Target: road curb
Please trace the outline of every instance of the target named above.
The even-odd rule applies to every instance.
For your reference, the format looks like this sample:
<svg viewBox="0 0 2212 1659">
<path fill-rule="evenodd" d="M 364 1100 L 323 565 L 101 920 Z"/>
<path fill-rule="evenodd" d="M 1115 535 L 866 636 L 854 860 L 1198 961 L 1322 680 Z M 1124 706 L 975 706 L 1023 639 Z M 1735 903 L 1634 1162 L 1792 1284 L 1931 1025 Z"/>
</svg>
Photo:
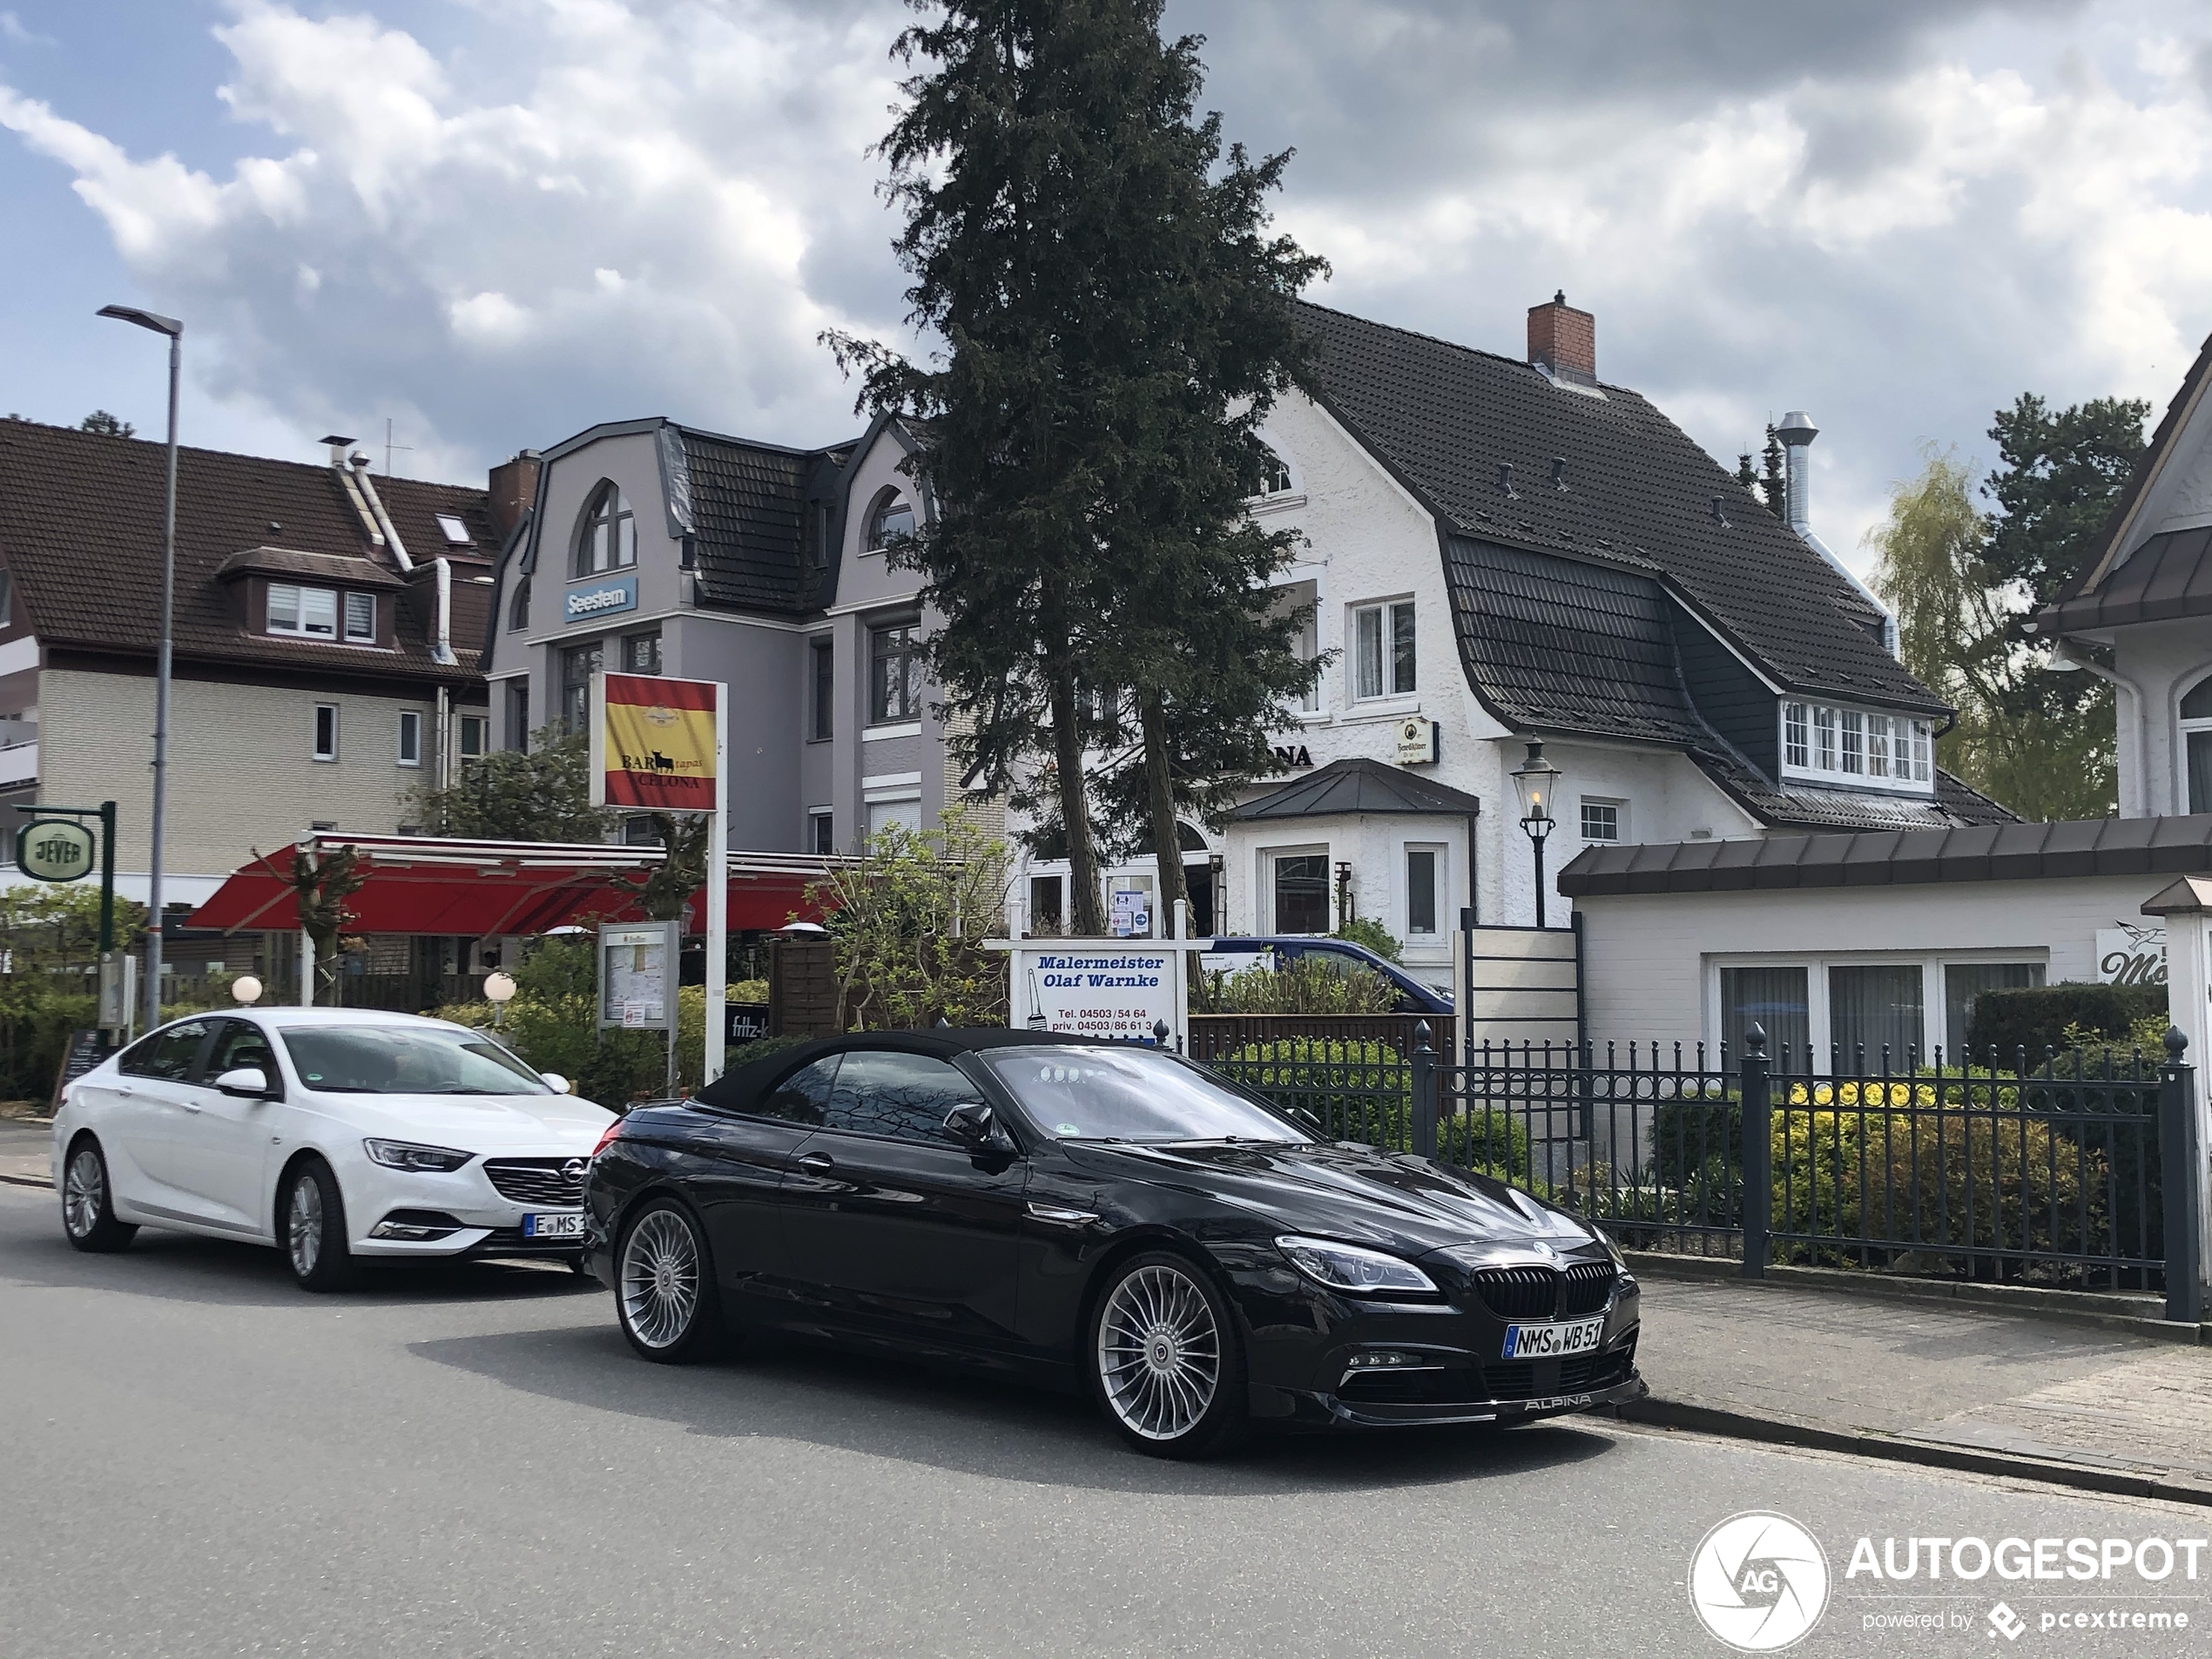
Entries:
<svg viewBox="0 0 2212 1659">
<path fill-rule="evenodd" d="M 45 1176 L 28 1176 L 0 1173 L 0 1184 L 16 1185 L 49 1190 L 52 1190 L 51 1177 Z"/>
<path fill-rule="evenodd" d="M 2167 1320 L 2155 1315 L 2163 1305 L 2160 1298 L 2117 1293 L 2084 1292 L 1935 1280 L 1898 1279 L 1840 1270 L 1776 1265 L 1757 1279 L 1742 1278 L 1739 1263 L 1720 1258 L 1674 1257 L 1664 1253 L 1633 1251 L 1623 1252 L 1638 1277 L 1725 1283 L 1752 1290 L 1811 1290 L 1883 1300 L 2013 1315 L 2055 1323 L 2121 1332 L 2149 1340 L 2192 1345 L 2206 1341 L 2206 1327 Z"/>
<path fill-rule="evenodd" d="M 1771 1445 L 1807 1447 L 1888 1461 L 2030 1480 L 2045 1484 L 2105 1494 L 2153 1498 L 2212 1508 L 2212 1485 L 2177 1476 L 2105 1469 L 1855 1430 L 1846 1430 L 1649 1396 L 1613 1408 L 1621 1420 Z"/>
</svg>

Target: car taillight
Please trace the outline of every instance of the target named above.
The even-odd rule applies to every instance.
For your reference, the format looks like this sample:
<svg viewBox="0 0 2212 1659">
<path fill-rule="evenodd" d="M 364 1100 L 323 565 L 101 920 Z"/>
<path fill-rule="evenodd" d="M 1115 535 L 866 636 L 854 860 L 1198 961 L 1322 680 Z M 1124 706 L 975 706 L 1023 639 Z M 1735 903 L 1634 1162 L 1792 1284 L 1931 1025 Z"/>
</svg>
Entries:
<svg viewBox="0 0 2212 1659">
<path fill-rule="evenodd" d="M 620 1136 L 624 1120 L 617 1118 L 608 1125 L 593 1150 L 591 1156 L 594 1159 L 610 1143 Z"/>
</svg>

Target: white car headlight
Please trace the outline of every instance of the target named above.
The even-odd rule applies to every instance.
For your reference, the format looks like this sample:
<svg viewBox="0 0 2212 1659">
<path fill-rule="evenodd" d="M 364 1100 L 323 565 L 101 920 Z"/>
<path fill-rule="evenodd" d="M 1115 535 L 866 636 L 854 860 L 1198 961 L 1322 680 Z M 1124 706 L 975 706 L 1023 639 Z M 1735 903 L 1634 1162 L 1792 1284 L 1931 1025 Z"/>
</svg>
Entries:
<svg viewBox="0 0 2212 1659">
<path fill-rule="evenodd" d="M 406 1170 L 448 1172 L 460 1169 L 475 1156 L 472 1153 L 447 1148 L 384 1139 L 368 1138 L 363 1141 L 364 1150 L 372 1161 L 382 1166 Z"/>
<path fill-rule="evenodd" d="M 1276 1245 L 1303 1275 L 1328 1288 L 1355 1292 L 1408 1291 L 1435 1294 L 1438 1288 L 1426 1274 L 1410 1262 L 1382 1251 L 1323 1239 L 1286 1235 L 1275 1239 Z"/>
</svg>

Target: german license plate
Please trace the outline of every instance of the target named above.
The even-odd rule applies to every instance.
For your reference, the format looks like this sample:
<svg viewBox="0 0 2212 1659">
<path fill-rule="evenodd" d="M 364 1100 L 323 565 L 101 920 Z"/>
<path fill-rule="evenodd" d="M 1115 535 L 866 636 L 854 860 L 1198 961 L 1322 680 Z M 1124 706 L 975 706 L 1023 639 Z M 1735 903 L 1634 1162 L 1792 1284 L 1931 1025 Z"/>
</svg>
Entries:
<svg viewBox="0 0 2212 1659">
<path fill-rule="evenodd" d="M 1534 1359 L 1561 1358 L 1594 1350 L 1600 1342 L 1605 1320 L 1602 1315 L 1580 1320 L 1537 1324 L 1508 1325 L 1504 1340 L 1503 1357 L 1509 1359 Z"/>
<path fill-rule="evenodd" d="M 545 1213 L 529 1213 L 523 1216 L 521 1230 L 523 1237 L 532 1238 L 582 1238 L 584 1233 L 584 1217 L 581 1211 Z"/>
</svg>

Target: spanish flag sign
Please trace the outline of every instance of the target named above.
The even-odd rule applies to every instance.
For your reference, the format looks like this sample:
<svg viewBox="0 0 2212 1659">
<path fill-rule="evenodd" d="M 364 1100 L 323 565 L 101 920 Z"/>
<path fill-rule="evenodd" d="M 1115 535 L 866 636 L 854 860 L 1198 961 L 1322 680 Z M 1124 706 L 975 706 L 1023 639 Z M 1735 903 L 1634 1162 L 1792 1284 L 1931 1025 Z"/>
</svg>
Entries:
<svg viewBox="0 0 2212 1659">
<path fill-rule="evenodd" d="M 679 812 L 712 812 L 716 805 L 717 724 L 721 686 L 716 683 L 604 672 L 595 679 L 590 760 L 595 805 Z"/>
</svg>

